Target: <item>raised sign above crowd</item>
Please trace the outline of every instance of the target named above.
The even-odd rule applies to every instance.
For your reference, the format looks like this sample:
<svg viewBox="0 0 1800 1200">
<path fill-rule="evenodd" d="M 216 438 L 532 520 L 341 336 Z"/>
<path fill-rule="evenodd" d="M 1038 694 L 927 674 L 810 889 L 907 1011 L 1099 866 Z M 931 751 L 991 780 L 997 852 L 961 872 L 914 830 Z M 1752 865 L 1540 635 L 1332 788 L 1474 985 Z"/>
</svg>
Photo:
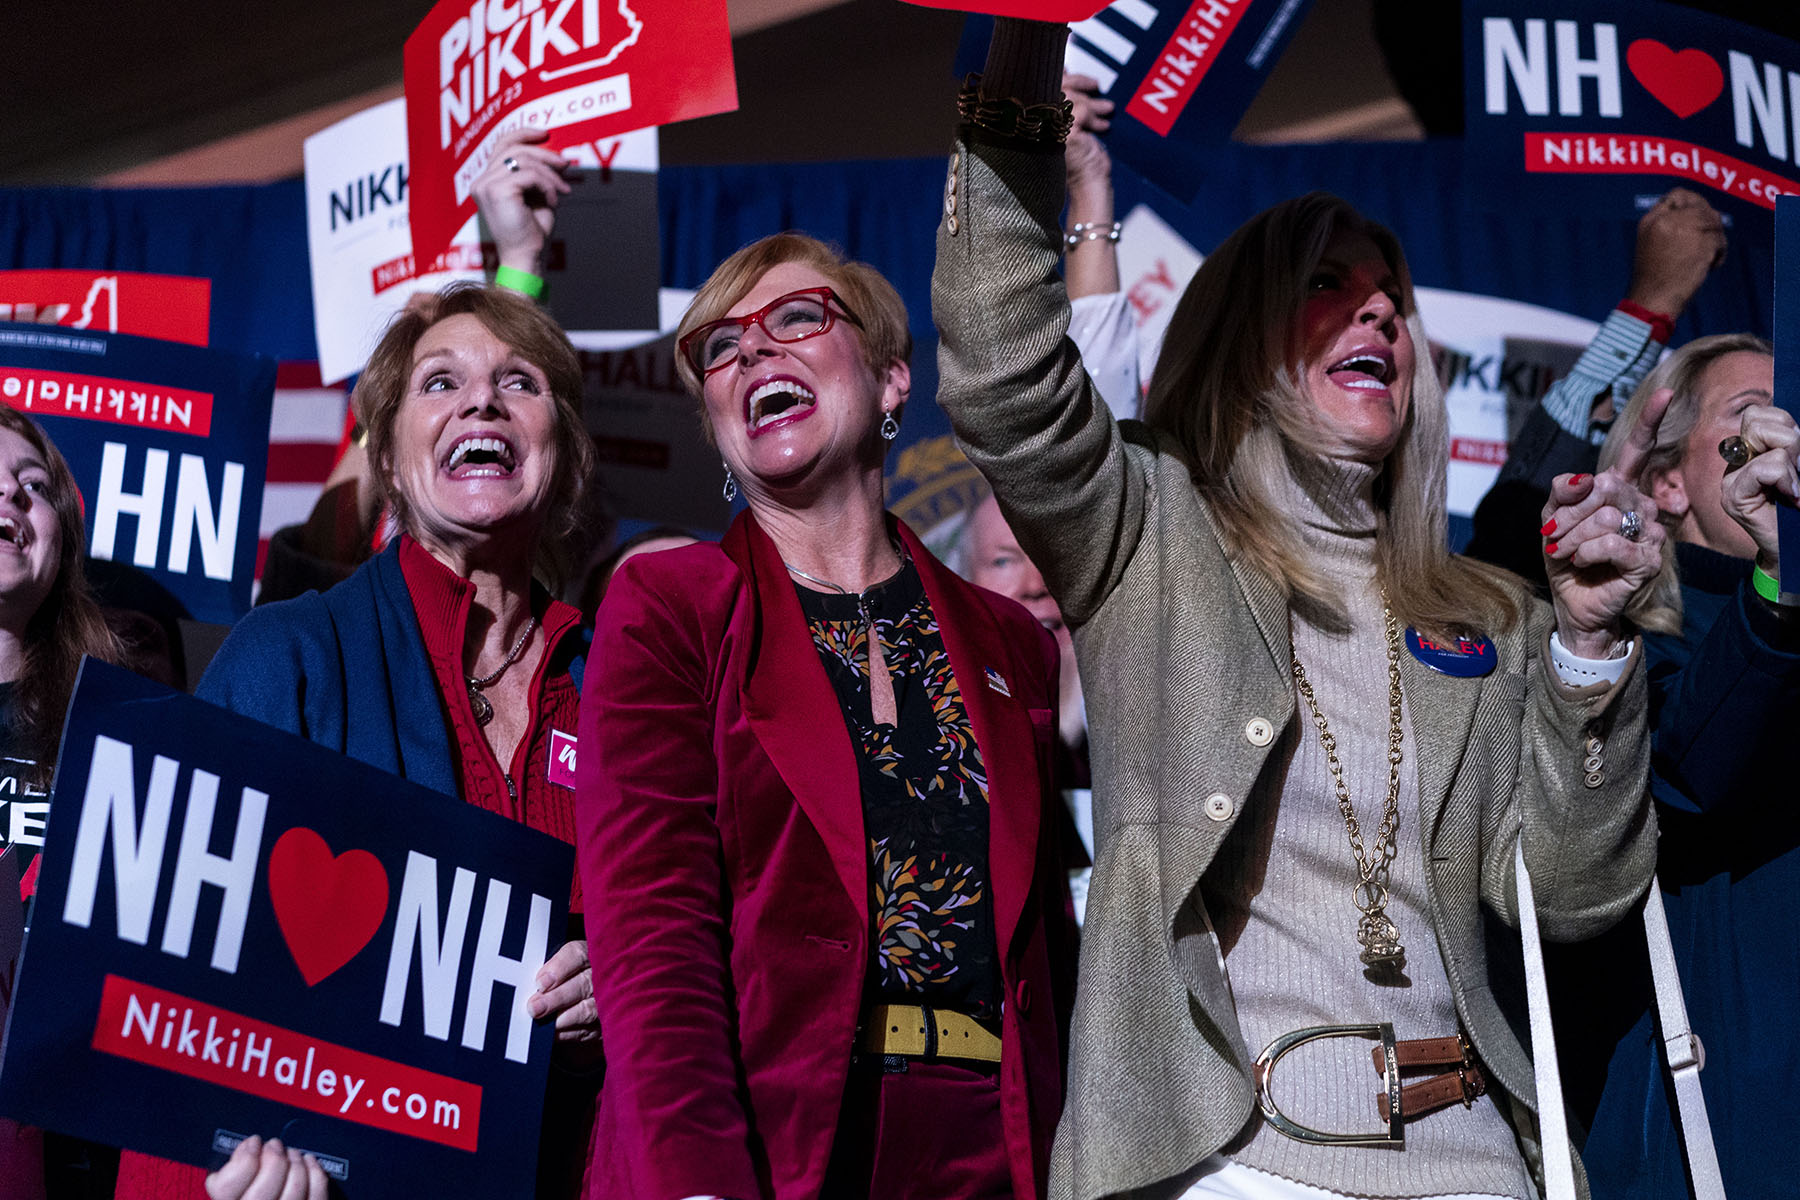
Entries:
<svg viewBox="0 0 1800 1200">
<path fill-rule="evenodd" d="M 623 132 L 731 110 L 738 105 L 725 0 L 501 0 L 443 0 L 406 42 L 404 72 L 411 171 L 413 252 L 424 261 L 433 261 L 477 210 L 471 189 L 502 134 L 523 127 L 548 130 L 550 149 L 559 150 Z"/>
<path fill-rule="evenodd" d="M 1757 214 L 1764 230 L 1777 196 L 1800 188 L 1800 46 L 1775 35 L 1683 6 L 1646 0 L 1624 7 L 1601 0 L 1472 0 L 1464 6 L 1466 141 L 1473 203 L 1512 212 L 1531 211 L 1559 215 L 1586 207 L 1596 215 L 1644 209 L 1673 184 L 1695 187 L 1713 204 L 1739 215 Z"/>
</svg>

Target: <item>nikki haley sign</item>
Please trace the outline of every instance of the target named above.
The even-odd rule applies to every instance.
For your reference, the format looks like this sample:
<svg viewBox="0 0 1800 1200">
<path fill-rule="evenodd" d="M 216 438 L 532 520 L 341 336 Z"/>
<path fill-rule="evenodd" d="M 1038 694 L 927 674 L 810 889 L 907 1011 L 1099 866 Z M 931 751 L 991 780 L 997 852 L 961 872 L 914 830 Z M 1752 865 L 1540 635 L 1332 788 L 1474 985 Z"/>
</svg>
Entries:
<svg viewBox="0 0 1800 1200">
<path fill-rule="evenodd" d="M 503 133 L 526 126 L 550 131 L 549 148 L 561 151 L 614 134 L 734 109 L 737 101 L 725 0 L 441 0 L 406 42 L 404 64 L 410 168 L 412 250 L 419 261 L 434 261 L 477 209 L 470 188 L 491 159 L 492 147 Z"/>
<path fill-rule="evenodd" d="M 1800 188 L 1800 46 L 1761 31 L 1685 7 L 1648 0 L 1625 5 L 1597 0 L 1468 0 L 1465 4 L 1466 132 L 1471 200 L 1516 212 L 1522 202 L 1547 213 L 1566 214 L 1572 205 L 1590 205 L 1592 216 L 1612 211 L 1626 215 L 1674 185 L 1694 187 L 1720 208 L 1767 221 L 1777 196 Z"/>
<path fill-rule="evenodd" d="M 573 851 L 551 837 L 322 749 L 309 742 L 88 660 L 71 704 L 50 811 L 32 930 L 26 938 L 0 1072 L 0 1111 L 24 1122 L 189 1163 L 214 1166 L 245 1135 L 273 1135 L 316 1156 L 351 1198 L 530 1195 L 553 1030 L 525 1012 L 537 971 L 563 938 Z"/>
<path fill-rule="evenodd" d="M 109 604 L 227 624 L 249 611 L 257 553 L 276 367 L 268 358 L 119 333 L 33 324 L 0 324 L 0 401 L 36 419 L 66 458 L 84 500 L 91 576 Z"/>
</svg>

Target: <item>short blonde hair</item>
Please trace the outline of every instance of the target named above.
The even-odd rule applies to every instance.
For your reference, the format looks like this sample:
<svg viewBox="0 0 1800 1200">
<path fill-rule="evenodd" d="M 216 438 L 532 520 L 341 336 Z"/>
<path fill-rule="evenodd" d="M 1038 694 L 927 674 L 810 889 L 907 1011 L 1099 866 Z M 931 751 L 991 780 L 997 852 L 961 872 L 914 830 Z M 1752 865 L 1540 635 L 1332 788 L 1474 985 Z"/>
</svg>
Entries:
<svg viewBox="0 0 1800 1200">
<path fill-rule="evenodd" d="M 765 237 L 744 247 L 725 259 L 703 284 L 681 320 L 675 335 L 677 346 L 688 333 L 723 316 L 753 290 L 764 274 L 775 267 L 793 262 L 814 269 L 827 278 L 859 328 L 866 363 L 878 373 L 894 361 L 909 362 L 913 345 L 906 308 L 894 286 L 872 265 L 847 258 L 837 247 L 800 232 L 789 231 Z M 685 387 L 696 400 L 703 398 L 704 376 L 678 351 L 676 359 L 678 373 Z M 710 421 L 702 404 L 701 419 L 709 440 L 712 436 Z"/>
<path fill-rule="evenodd" d="M 580 502 L 597 458 L 581 417 L 583 374 L 579 356 L 555 320 L 530 300 L 505 288 L 474 282 L 455 282 L 435 295 L 415 299 L 393 319 L 360 376 L 351 402 L 357 419 L 366 432 L 373 485 L 403 530 L 413 531 L 409 500 L 393 484 L 394 451 L 393 430 L 407 391 L 417 344 L 433 326 L 455 315 L 473 315 L 496 338 L 544 372 L 554 400 L 554 443 L 557 454 L 545 527 L 536 556 L 536 571 L 554 591 L 569 568 L 564 543 L 583 517 Z"/>
<path fill-rule="evenodd" d="M 1734 333 L 1695 338 L 1670 354 L 1638 386 L 1614 424 L 1599 455 L 1599 469 L 1604 470 L 1616 463 L 1633 427 L 1641 420 L 1642 413 L 1653 393 L 1666 388 L 1674 393 L 1658 427 L 1656 442 L 1632 483 L 1649 495 L 1651 479 L 1680 465 L 1702 414 L 1701 383 L 1712 364 L 1733 353 L 1748 352 L 1773 357 L 1772 343 L 1751 333 Z M 1674 635 L 1681 634 L 1683 605 L 1674 553 L 1675 539 L 1672 535 L 1664 542 L 1663 564 L 1657 576 L 1633 598 L 1626 615 L 1643 629 Z M 1658 515 L 1672 534 L 1679 518 L 1662 512 Z"/>
</svg>

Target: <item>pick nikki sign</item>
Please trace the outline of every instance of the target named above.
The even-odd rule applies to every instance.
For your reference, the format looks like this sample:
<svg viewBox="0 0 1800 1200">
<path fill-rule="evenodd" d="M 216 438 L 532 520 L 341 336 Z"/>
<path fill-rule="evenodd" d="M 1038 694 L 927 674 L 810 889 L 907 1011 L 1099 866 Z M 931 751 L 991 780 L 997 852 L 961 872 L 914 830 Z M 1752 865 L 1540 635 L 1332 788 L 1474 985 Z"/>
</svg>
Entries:
<svg viewBox="0 0 1800 1200">
<path fill-rule="evenodd" d="M 0 1076 L 0 1111 L 26 1123 L 208 1167 L 247 1135 L 274 1135 L 315 1155 L 351 1198 L 412 1197 L 425 1180 L 435 1196 L 529 1195 L 554 1029 L 525 1012 L 537 971 L 563 938 L 573 850 L 553 838 L 89 659 L 71 704 L 48 821 L 33 924 L 20 966 Z"/>
<path fill-rule="evenodd" d="M 405 44 L 404 69 L 410 172 L 412 250 L 418 261 L 434 261 L 476 211 L 471 185 L 490 162 L 494 145 L 503 134 L 525 126 L 549 131 L 549 148 L 563 152 L 614 134 L 735 109 L 737 99 L 725 0 L 441 0 Z"/>
<path fill-rule="evenodd" d="M 1476 203 L 1516 213 L 1522 204 L 1546 215 L 1567 213 L 1572 206 L 1629 212 L 1676 185 L 1695 188 L 1717 207 L 1756 217 L 1765 229 L 1777 196 L 1800 189 L 1800 44 L 1695 9 L 1649 0 L 1623 6 L 1601 0 L 1473 0 L 1465 6 L 1466 144 Z"/>
</svg>

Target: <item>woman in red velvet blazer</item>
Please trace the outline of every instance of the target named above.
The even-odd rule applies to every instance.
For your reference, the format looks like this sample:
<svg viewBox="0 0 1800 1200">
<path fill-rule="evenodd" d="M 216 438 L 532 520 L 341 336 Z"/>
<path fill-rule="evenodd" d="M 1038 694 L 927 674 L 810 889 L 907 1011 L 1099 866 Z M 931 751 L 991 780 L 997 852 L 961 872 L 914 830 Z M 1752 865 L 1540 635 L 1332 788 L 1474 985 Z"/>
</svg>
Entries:
<svg viewBox="0 0 1800 1200">
<path fill-rule="evenodd" d="M 577 840 L 608 1067 L 589 1196 L 676 1200 L 692 1197 L 1041 1197 L 1049 1143 L 1058 1115 L 1072 933 L 1047 810 L 1057 674 L 1055 642 L 1020 606 L 959 580 L 882 510 L 881 465 L 909 387 L 905 311 L 885 279 L 808 238 L 782 234 L 734 254 L 699 294 L 682 327 L 680 365 L 748 508 L 722 542 L 636 557 L 620 569 L 603 604 L 582 707 Z"/>
</svg>

